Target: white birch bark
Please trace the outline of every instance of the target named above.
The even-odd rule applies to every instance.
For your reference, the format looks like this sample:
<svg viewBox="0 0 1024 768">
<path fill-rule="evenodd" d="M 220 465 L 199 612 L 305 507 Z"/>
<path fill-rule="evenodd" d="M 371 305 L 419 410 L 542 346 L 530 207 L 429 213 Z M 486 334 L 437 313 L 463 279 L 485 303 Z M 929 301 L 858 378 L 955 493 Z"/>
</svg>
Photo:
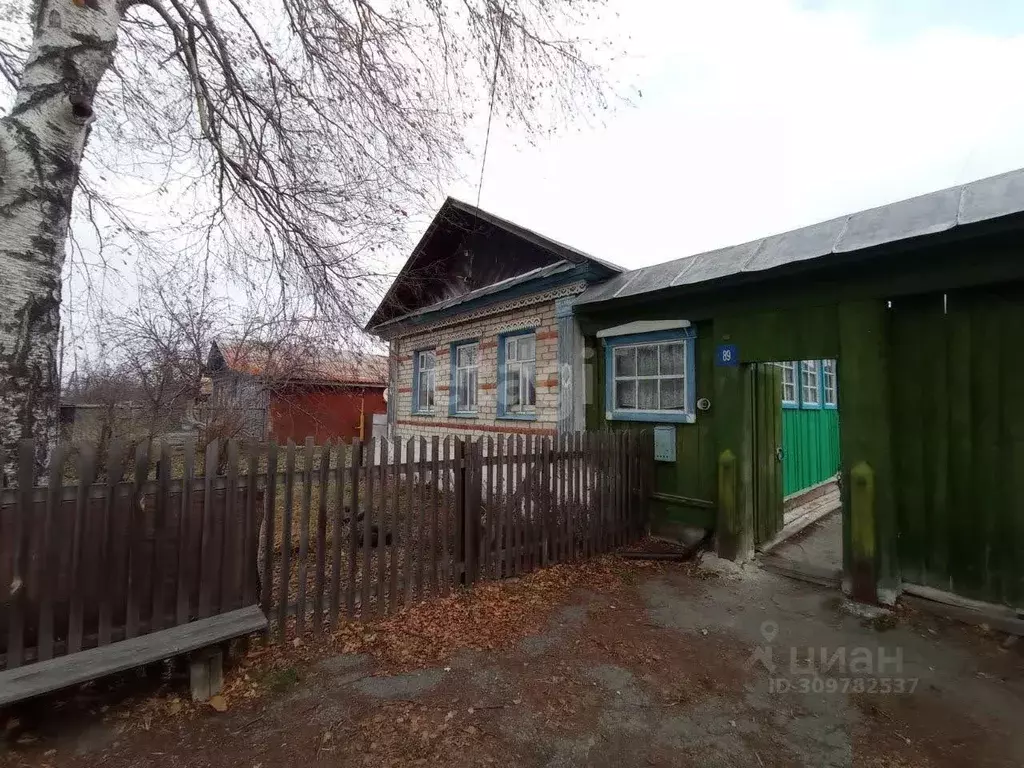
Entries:
<svg viewBox="0 0 1024 768">
<path fill-rule="evenodd" d="M 76 186 L 97 86 L 111 64 L 120 16 L 117 0 L 36 0 L 32 47 L 10 112 L 0 120 L 0 270 L 2 293 L 0 308 L 0 444 L 7 452 L 7 467 L 1 468 L 9 472 L 19 439 L 33 438 L 37 441 L 36 468 L 44 468 L 48 449 L 55 437 L 59 403 L 58 363 L 60 284 L 73 193 Z"/>
</svg>

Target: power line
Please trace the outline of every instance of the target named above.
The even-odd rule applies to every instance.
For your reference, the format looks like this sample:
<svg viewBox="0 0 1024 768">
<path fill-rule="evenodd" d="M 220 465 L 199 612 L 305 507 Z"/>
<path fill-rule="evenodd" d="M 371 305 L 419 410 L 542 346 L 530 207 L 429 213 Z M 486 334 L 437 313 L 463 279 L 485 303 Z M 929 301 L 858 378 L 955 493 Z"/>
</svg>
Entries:
<svg viewBox="0 0 1024 768">
<path fill-rule="evenodd" d="M 477 207 L 480 207 L 481 196 L 489 142 L 494 106 L 497 79 L 505 28 L 505 13 L 506 3 L 503 3 L 501 10 L 501 26 L 496 51 L 494 67 L 490 91 L 489 108 L 484 147 L 482 159 L 480 176 L 478 184 Z"/>
</svg>

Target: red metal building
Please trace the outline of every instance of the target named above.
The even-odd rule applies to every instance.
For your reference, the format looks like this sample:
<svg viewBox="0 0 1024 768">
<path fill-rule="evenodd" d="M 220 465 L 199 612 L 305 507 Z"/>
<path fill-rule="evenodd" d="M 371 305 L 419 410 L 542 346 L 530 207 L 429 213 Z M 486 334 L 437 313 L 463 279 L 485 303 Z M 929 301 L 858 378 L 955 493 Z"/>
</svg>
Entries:
<svg viewBox="0 0 1024 768">
<path fill-rule="evenodd" d="M 212 380 L 211 412 L 233 414 L 245 433 L 258 439 L 293 440 L 298 443 L 312 435 L 319 444 L 328 439 L 368 439 L 372 434 L 372 416 L 386 413 L 387 357 L 383 355 L 352 353 L 325 358 L 319 354 L 304 353 L 294 348 L 268 350 L 262 347 L 244 346 L 213 342 L 207 366 Z"/>
</svg>

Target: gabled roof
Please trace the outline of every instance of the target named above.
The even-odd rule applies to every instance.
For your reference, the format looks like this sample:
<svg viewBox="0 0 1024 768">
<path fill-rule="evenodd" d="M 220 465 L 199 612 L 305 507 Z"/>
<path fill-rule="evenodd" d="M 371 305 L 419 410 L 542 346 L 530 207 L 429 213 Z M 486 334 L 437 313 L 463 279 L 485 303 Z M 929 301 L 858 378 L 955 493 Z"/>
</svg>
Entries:
<svg viewBox="0 0 1024 768">
<path fill-rule="evenodd" d="M 502 292 L 530 280 L 557 274 L 578 265 L 590 267 L 595 279 L 602 279 L 622 273 L 622 268 L 540 234 L 462 201 L 449 197 L 435 216 L 366 326 L 369 331 L 405 318 L 449 308 L 470 300 Z M 492 280 L 468 290 L 454 290 L 443 264 L 465 235 L 482 228 L 495 228 L 528 244 L 544 256 L 518 264 L 502 263 L 502 270 L 494 271 Z M 432 281 L 447 289 L 433 293 L 421 287 Z"/>
<path fill-rule="evenodd" d="M 800 229 L 627 272 L 599 285 L 589 287 L 574 304 L 578 306 L 642 295 L 665 289 L 695 286 L 751 273 L 761 273 L 792 266 L 827 266 L 855 255 L 867 255 L 898 244 L 908 246 L 964 227 L 1002 219 L 1012 224 L 1011 217 L 1017 216 L 1016 225 L 1024 222 L 1024 169 L 1022 169 L 804 227 Z"/>
<path fill-rule="evenodd" d="M 354 352 L 342 353 L 315 353 L 295 345 L 278 345 L 272 348 L 262 344 L 238 344 L 222 341 L 213 341 L 207 366 L 212 373 L 226 370 L 279 383 L 296 382 L 343 386 L 383 387 L 387 385 L 388 373 L 388 358 L 384 355 Z"/>
</svg>

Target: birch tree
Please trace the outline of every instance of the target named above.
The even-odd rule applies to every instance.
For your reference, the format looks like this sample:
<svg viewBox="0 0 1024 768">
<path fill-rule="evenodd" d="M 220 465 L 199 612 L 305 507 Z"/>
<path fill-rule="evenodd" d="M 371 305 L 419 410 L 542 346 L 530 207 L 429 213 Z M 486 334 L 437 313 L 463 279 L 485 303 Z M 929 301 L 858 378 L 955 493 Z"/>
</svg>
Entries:
<svg viewBox="0 0 1024 768">
<path fill-rule="evenodd" d="M 86 222 L 100 252 L 111 241 L 140 259 L 159 260 L 172 250 L 176 258 L 215 259 L 242 280 L 264 280 L 313 302 L 317 311 L 341 324 L 357 322 L 366 282 L 375 278 L 372 255 L 402 237 L 408 216 L 422 211 L 464 152 L 467 127 L 480 121 L 481 96 L 493 91 L 494 116 L 536 135 L 562 124 L 566 117 L 606 106 L 598 47 L 580 37 L 581 24 L 601 5 L 601 0 L 0 0 L 0 71 L 10 104 L 0 119 L 0 269 L 4 278 L 4 299 L 0 304 L 0 446 L 11 453 L 18 439 L 36 438 L 40 466 L 55 431 L 59 385 L 57 368 L 62 274 L 70 235 Z M 142 216 L 132 206 L 134 199 L 156 194 L 169 201 L 158 217 Z"/>
</svg>

